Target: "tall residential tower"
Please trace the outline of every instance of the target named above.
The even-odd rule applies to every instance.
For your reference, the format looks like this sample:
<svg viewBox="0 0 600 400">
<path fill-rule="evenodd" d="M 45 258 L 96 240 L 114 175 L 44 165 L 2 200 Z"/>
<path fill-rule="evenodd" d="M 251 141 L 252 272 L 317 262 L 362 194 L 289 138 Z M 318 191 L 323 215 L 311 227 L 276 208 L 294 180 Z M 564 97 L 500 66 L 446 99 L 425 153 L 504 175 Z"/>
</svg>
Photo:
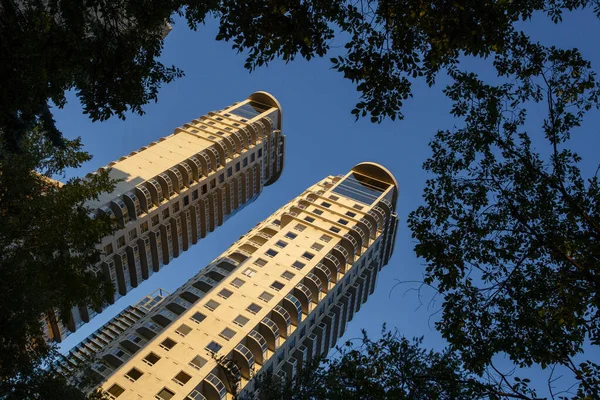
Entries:
<svg viewBox="0 0 600 400">
<path fill-rule="evenodd" d="M 374 290 L 379 271 L 388 261 L 393 251 L 398 220 L 395 211 L 398 189 L 397 182 L 390 172 L 379 164 L 360 163 L 344 176 L 331 176 L 314 185 L 243 236 L 219 257 L 171 295 L 151 297 L 139 304 L 144 307 L 154 298 L 152 306 L 128 321 L 119 316 L 72 350 L 61 365 L 63 372 L 72 373 L 95 355 L 97 360 L 88 371 L 96 378 L 104 391 L 113 399 L 208 399 L 227 399 L 232 389 L 226 375 L 213 356 L 225 356 L 234 361 L 240 369 L 242 391 L 252 391 L 254 374 L 268 372 L 292 379 L 303 364 L 320 355 L 325 355 L 345 331 L 347 324 Z M 109 327 L 119 324 L 118 332 Z"/>
<path fill-rule="evenodd" d="M 97 274 L 104 274 L 115 286 L 114 302 L 215 229 L 246 205 L 255 200 L 264 187 L 276 181 L 283 170 L 285 137 L 281 132 L 282 120 L 281 107 L 274 97 L 264 92 L 256 92 L 247 99 L 219 111 L 209 113 L 178 128 L 169 136 L 160 139 L 109 164 L 111 178 L 121 179 L 113 192 L 103 194 L 98 201 L 87 205 L 101 213 L 109 215 L 118 227 L 114 235 L 104 238 L 100 247 L 103 251 L 100 262 L 94 267 Z M 69 325 L 63 326 L 53 313 L 44 316 L 45 335 L 59 342 L 102 310 L 92 310 L 85 307 L 74 307 Z"/>
</svg>

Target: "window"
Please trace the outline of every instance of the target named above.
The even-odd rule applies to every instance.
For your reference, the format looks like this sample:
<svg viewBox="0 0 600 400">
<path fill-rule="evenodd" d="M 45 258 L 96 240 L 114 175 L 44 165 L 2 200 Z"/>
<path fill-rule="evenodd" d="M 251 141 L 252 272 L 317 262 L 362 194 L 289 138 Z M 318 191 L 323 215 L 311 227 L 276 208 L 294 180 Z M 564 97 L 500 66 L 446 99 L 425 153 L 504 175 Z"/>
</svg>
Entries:
<svg viewBox="0 0 600 400">
<path fill-rule="evenodd" d="M 283 248 L 285 248 L 287 245 L 288 244 L 284 241 L 280 240 L 278 241 L 277 241 L 275 245 L 278 247 Z"/>
<path fill-rule="evenodd" d="M 255 275 L 257 271 L 251 268 L 247 268 L 241 273 L 244 275 L 251 277 Z"/>
<path fill-rule="evenodd" d="M 121 394 L 125 392 L 125 389 L 124 389 L 120 386 L 118 384 L 114 384 L 109 388 L 107 392 L 114 398 L 116 398 L 120 396 Z"/>
<path fill-rule="evenodd" d="M 261 258 L 259 258 L 255 260 L 253 264 L 258 266 L 261 267 L 262 267 L 267 264 L 267 261 Z"/>
<path fill-rule="evenodd" d="M 214 341 L 212 341 L 204 348 L 207 350 L 212 353 L 217 353 L 222 347 L 223 346 Z"/>
<path fill-rule="evenodd" d="M 312 260 L 312 259 L 314 256 L 315 255 L 309 252 L 304 252 L 302 256 L 302 258 L 304 258 L 308 260 Z"/>
<path fill-rule="evenodd" d="M 269 302 L 274 296 L 271 294 L 265 291 L 259 296 L 259 299 L 265 301 L 265 302 Z"/>
<path fill-rule="evenodd" d="M 229 328 L 226 328 L 218 335 L 228 341 L 234 337 L 236 333 L 236 332 Z"/>
<path fill-rule="evenodd" d="M 317 251 L 321 251 L 322 250 L 324 246 L 323 245 L 318 243 L 314 243 L 311 247 L 311 249 L 313 249 Z"/>
<path fill-rule="evenodd" d="M 222 289 L 218 294 L 221 298 L 226 299 L 230 297 L 233 293 L 233 292 L 227 289 Z"/>
<path fill-rule="evenodd" d="M 339 218 L 341 219 L 338 220 L 338 224 L 339 223 L 343 225 L 347 225 L 348 223 L 348 221 L 344 219 Z"/>
<path fill-rule="evenodd" d="M 247 167 L 248 165 L 248 159 L 246 156 L 243 160 L 243 167 Z"/>
<path fill-rule="evenodd" d="M 330 199 L 334 201 L 340 200 L 339 199 L 339 197 L 334 195 L 330 195 L 329 198 Z"/>
<path fill-rule="evenodd" d="M 285 236 L 286 238 L 290 239 L 294 240 L 297 236 L 295 233 L 291 232 L 287 232 Z"/>
<path fill-rule="evenodd" d="M 250 156 L 250 162 L 254 162 L 255 160 L 255 153 L 252 153 Z"/>
<path fill-rule="evenodd" d="M 301 339 L 302 338 L 305 336 L 306 332 L 306 326 L 304 326 L 301 330 L 299 335 Z"/>
<path fill-rule="evenodd" d="M 129 240 L 132 241 L 137 238 L 137 229 L 132 229 L 129 233 Z"/>
<path fill-rule="evenodd" d="M 142 361 L 150 366 L 152 366 L 162 358 L 156 354 L 152 352 L 150 352 Z"/>
<path fill-rule="evenodd" d="M 285 271 L 285 272 L 281 274 L 281 278 L 282 277 L 287 280 L 291 280 L 295 275 L 295 274 L 289 271 Z"/>
<path fill-rule="evenodd" d="M 140 229 L 142 234 L 148 231 L 149 229 L 148 221 L 145 222 L 144 222 L 140 225 Z"/>
<path fill-rule="evenodd" d="M 191 376 L 183 371 L 180 371 L 173 379 L 174 382 L 182 386 L 186 384 L 191 378 Z"/>
<path fill-rule="evenodd" d="M 271 285 L 270 287 L 277 291 L 281 290 L 285 285 L 282 283 L 278 281 L 274 281 Z"/>
<path fill-rule="evenodd" d="M 332 238 L 331 236 L 324 234 L 320 237 L 320 240 L 326 242 L 326 243 L 330 241 Z"/>
<path fill-rule="evenodd" d="M 219 307 L 220 303 L 219 303 L 214 300 L 210 300 L 203 306 L 206 308 L 212 311 Z"/>
<path fill-rule="evenodd" d="M 230 284 L 235 287 L 238 288 L 242 286 L 245 282 L 245 281 L 239 278 L 236 278 L 232 280 Z"/>
<path fill-rule="evenodd" d="M 151 218 L 151 224 L 153 227 L 158 225 L 160 221 L 159 222 L 159 217 L 160 216 L 156 215 Z"/>
<path fill-rule="evenodd" d="M 277 364 L 279 364 L 284 361 L 285 355 L 285 351 L 283 348 L 278 355 L 277 360 Z"/>
<path fill-rule="evenodd" d="M 278 225 L 280 225 L 280 221 L 281 220 L 277 219 L 272 222 L 274 225 L 280 226 Z"/>
<path fill-rule="evenodd" d="M 340 228 L 333 226 L 329 228 L 329 230 L 335 233 L 339 233 L 341 230 Z"/>
<path fill-rule="evenodd" d="M 190 333 L 192 330 L 192 328 L 185 324 L 183 324 L 176 329 L 176 333 L 183 337 Z"/>
<path fill-rule="evenodd" d="M 363 208 L 364 207 L 358 204 L 354 204 L 353 208 L 358 210 L 362 210 Z"/>
<path fill-rule="evenodd" d="M 240 171 L 240 162 L 237 162 L 235 165 L 235 170 L 236 172 Z"/>
<path fill-rule="evenodd" d="M 197 323 L 201 323 L 206 317 L 205 315 L 199 312 L 195 312 L 193 316 L 191 318 L 193 321 Z"/>
<path fill-rule="evenodd" d="M 119 237 L 117 241 L 118 247 L 119 248 L 120 248 L 124 247 L 126 243 L 125 241 L 125 237 L 124 236 L 120 236 L 122 237 Z"/>
<path fill-rule="evenodd" d="M 216 186 L 216 180 L 214 179 L 212 179 L 209 184 L 210 189 L 214 189 Z"/>
<path fill-rule="evenodd" d="M 206 194 L 208 189 L 206 184 L 205 184 L 201 186 L 201 194 Z"/>
<path fill-rule="evenodd" d="M 198 191 L 197 189 L 193 191 L 192 194 L 192 200 L 197 200 L 199 196 Z"/>
<path fill-rule="evenodd" d="M 301 232 L 305 230 L 306 226 L 305 226 L 301 224 L 297 224 L 294 228 L 294 229 L 299 231 Z"/>
<path fill-rule="evenodd" d="M 324 212 L 318 209 L 314 209 L 312 212 L 315 214 L 320 215 L 324 214 L 322 213 Z"/>
<path fill-rule="evenodd" d="M 165 219 L 169 218 L 170 214 L 169 208 L 165 208 L 162 212 L 162 218 Z"/>
<path fill-rule="evenodd" d="M 233 171 L 232 167 L 228 167 L 227 172 L 227 177 L 231 177 L 233 172 Z"/>
<path fill-rule="evenodd" d="M 247 311 L 252 312 L 250 313 L 255 314 L 259 312 L 262 308 L 262 307 L 254 303 L 252 303 L 247 307 Z"/>
<path fill-rule="evenodd" d="M 173 204 L 172 209 L 174 214 L 178 212 L 180 209 L 180 204 L 181 203 L 177 202 Z"/>
<path fill-rule="evenodd" d="M 168 351 L 174 347 L 174 346 L 178 343 L 173 340 L 169 338 L 167 338 L 161 342 L 160 346 L 167 351 Z"/>
<path fill-rule="evenodd" d="M 295 261 L 292 265 L 292 267 L 298 270 L 300 270 L 305 267 L 306 264 L 302 262 L 298 261 Z"/>
<path fill-rule="evenodd" d="M 130 371 L 125 374 L 125 377 L 129 380 L 133 382 L 137 381 L 143 374 L 143 372 L 142 372 L 136 368 L 132 368 Z"/>
<path fill-rule="evenodd" d="M 258 152 L 258 158 L 261 158 L 262 156 L 262 149 L 259 149 Z"/>
<path fill-rule="evenodd" d="M 113 248 L 112 244 L 109 244 L 104 247 L 104 249 L 105 255 L 109 255 L 113 253 Z"/>
<path fill-rule="evenodd" d="M 200 369 L 205 365 L 207 361 L 202 357 L 198 355 L 197 354 L 189 363 L 189 365 L 196 369 Z"/>
<path fill-rule="evenodd" d="M 321 204 L 322 206 L 327 208 L 331 207 L 331 204 L 327 202 L 322 202 Z"/>
<path fill-rule="evenodd" d="M 233 320 L 234 324 L 235 324 L 241 327 L 242 327 L 247 323 L 249 322 L 249 319 L 246 317 L 242 315 L 239 315 Z"/>
<path fill-rule="evenodd" d="M 165 387 L 159 392 L 155 395 L 155 398 L 159 400 L 170 400 L 175 394 L 174 392 Z"/>
<path fill-rule="evenodd" d="M 272 249 L 270 249 L 265 253 L 268 257 L 272 258 L 275 257 L 278 253 L 278 252 Z"/>
<path fill-rule="evenodd" d="M 304 220 L 310 223 L 314 222 L 315 220 L 315 219 L 309 216 L 305 216 Z"/>
<path fill-rule="evenodd" d="M 354 218 L 356 215 L 356 213 L 349 211 L 348 211 L 344 214 L 351 218 Z"/>
<path fill-rule="evenodd" d="M 220 174 L 218 177 L 219 184 L 220 183 L 224 183 L 225 178 L 224 174 Z"/>
</svg>

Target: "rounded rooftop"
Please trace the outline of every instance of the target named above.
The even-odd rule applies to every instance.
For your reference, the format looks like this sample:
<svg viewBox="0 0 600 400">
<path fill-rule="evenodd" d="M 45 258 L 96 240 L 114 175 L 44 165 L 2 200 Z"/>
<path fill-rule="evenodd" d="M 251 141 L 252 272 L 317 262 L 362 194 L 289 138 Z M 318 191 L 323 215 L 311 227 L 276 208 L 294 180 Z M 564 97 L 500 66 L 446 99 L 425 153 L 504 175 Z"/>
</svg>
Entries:
<svg viewBox="0 0 600 400">
<path fill-rule="evenodd" d="M 352 168 L 352 171 L 368 176 L 383 182 L 393 185 L 394 189 L 392 197 L 393 201 L 392 202 L 395 209 L 399 191 L 399 187 L 398 182 L 392 173 L 386 168 L 380 164 L 372 162 L 363 162 L 356 165 Z"/>
</svg>

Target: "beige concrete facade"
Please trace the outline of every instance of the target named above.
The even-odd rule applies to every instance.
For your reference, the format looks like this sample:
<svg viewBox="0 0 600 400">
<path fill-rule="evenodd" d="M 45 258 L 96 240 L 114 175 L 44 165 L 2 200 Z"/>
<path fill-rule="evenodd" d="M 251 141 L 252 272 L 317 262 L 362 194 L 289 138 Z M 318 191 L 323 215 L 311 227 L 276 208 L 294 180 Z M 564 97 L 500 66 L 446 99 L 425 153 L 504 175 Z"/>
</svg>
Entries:
<svg viewBox="0 0 600 400">
<path fill-rule="evenodd" d="M 109 215 L 118 228 L 114 235 L 104 238 L 99 247 L 102 251 L 101 259 L 94 269 L 112 282 L 115 288 L 114 302 L 196 243 L 246 205 L 255 200 L 265 186 L 277 180 L 283 170 L 285 137 L 281 132 L 282 113 L 278 101 L 268 93 L 256 92 L 247 99 L 215 112 L 211 112 L 176 129 L 170 136 L 164 137 L 108 165 L 111 177 L 120 180 L 113 192 L 102 194 L 97 202 L 87 204 L 97 212 Z M 83 307 L 74 307 L 69 325 L 63 326 L 52 313 L 43 318 L 45 334 L 49 338 L 59 341 L 101 312 Z"/>
<path fill-rule="evenodd" d="M 82 347 L 98 357 L 89 371 L 112 399 L 231 399 L 232 386 L 212 355 L 224 356 L 233 360 L 240 369 L 242 391 L 253 390 L 252 377 L 264 371 L 292 379 L 303 365 L 319 355 L 326 355 L 346 329 L 347 324 L 374 290 L 379 271 L 388 261 L 393 251 L 398 220 L 395 211 L 398 189 L 397 181 L 384 167 L 371 163 L 361 163 L 344 176 L 330 176 L 314 185 L 255 227 L 199 273 L 105 345 L 101 346 L 86 341 L 73 350 L 62 365 L 65 373 L 77 372 L 82 359 L 90 359 L 89 354 L 81 354 Z"/>
</svg>

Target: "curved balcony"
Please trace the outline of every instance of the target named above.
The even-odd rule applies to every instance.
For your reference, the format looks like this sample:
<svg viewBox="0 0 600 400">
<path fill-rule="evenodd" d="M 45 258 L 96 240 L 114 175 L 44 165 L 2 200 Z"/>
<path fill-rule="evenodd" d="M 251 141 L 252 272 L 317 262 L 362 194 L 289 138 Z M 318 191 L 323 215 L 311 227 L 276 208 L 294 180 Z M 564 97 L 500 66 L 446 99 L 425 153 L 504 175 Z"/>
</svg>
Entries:
<svg viewBox="0 0 600 400">
<path fill-rule="evenodd" d="M 371 238 L 374 239 L 376 238 L 377 232 L 379 228 L 379 220 L 374 216 L 378 215 L 376 213 L 372 213 L 371 209 L 367 214 L 365 214 L 361 220 L 363 222 L 368 226 L 371 232 Z"/>
<path fill-rule="evenodd" d="M 239 264 L 238 262 L 228 257 L 224 257 L 220 259 L 216 265 L 216 266 L 229 272 L 229 273 L 236 269 Z"/>
<path fill-rule="evenodd" d="M 213 267 L 212 269 L 205 273 L 205 276 L 215 281 L 215 282 L 219 282 L 225 278 L 228 274 L 227 272 L 219 268 Z"/>
<path fill-rule="evenodd" d="M 370 235 L 370 231 L 368 227 L 363 223 L 359 221 L 356 224 L 352 229 L 358 231 L 361 236 L 362 241 L 362 245 L 365 247 L 369 246 Z"/>
<path fill-rule="evenodd" d="M 240 132 L 238 131 L 234 131 L 231 136 L 236 143 L 237 147 L 237 153 L 240 154 L 243 150 L 248 148 L 248 140 L 244 138 Z"/>
<path fill-rule="evenodd" d="M 199 179 L 203 176 L 202 167 L 200 160 L 195 156 L 192 156 L 186 160 L 185 163 L 186 164 L 191 168 L 191 175 L 190 175 L 195 181 L 199 181 Z"/>
<path fill-rule="evenodd" d="M 267 237 L 270 238 L 278 233 L 277 232 L 275 229 L 265 226 L 261 228 L 259 232 L 262 233 L 269 236 Z"/>
<path fill-rule="evenodd" d="M 322 282 L 327 283 L 323 285 L 324 294 L 328 292 L 328 285 L 331 281 L 332 283 L 332 274 L 330 270 L 324 264 L 320 263 L 318 263 L 312 271 Z"/>
<path fill-rule="evenodd" d="M 233 349 L 233 361 L 239 366 L 240 372 L 243 378 L 247 379 L 251 379 L 251 373 L 254 367 L 254 358 L 251 350 L 241 343 L 240 343 Z"/>
<path fill-rule="evenodd" d="M 306 198 L 309 202 L 314 202 L 318 200 L 319 198 L 320 197 L 313 193 L 309 193 Z"/>
<path fill-rule="evenodd" d="M 222 160 L 224 160 L 226 156 L 226 151 L 221 144 L 216 143 L 211 147 L 205 149 L 206 153 L 211 160 L 211 164 L 214 168 L 215 172 L 222 164 Z"/>
<path fill-rule="evenodd" d="M 252 351 L 255 362 L 261 365 L 263 364 L 267 357 L 268 344 L 266 339 L 256 330 L 251 330 L 248 335 L 246 342 L 246 346 Z"/>
<path fill-rule="evenodd" d="M 145 182 L 146 186 L 146 188 L 150 191 L 154 205 L 158 206 L 163 202 L 164 198 L 163 190 L 161 184 L 155 179 L 149 179 L 149 180 Z"/>
<path fill-rule="evenodd" d="M 179 296 L 191 304 L 193 304 L 198 301 L 198 300 L 204 296 L 205 292 L 202 291 L 192 286 L 186 289 L 182 292 Z"/>
<path fill-rule="evenodd" d="M 212 289 L 213 287 L 217 285 L 217 282 L 205 276 L 201 276 L 197 281 L 193 283 L 193 286 L 202 291 L 206 293 Z"/>
<path fill-rule="evenodd" d="M 188 185 L 185 185 L 183 175 L 180 170 L 176 167 L 171 167 L 166 171 L 169 176 L 170 176 L 174 186 L 174 189 L 178 194 L 184 187 L 189 185 L 189 181 L 188 180 Z"/>
<path fill-rule="evenodd" d="M 127 207 L 129 216 L 133 219 L 137 219 L 141 215 L 143 211 L 142 210 L 140 201 L 135 191 L 131 191 L 123 194 L 123 199 Z"/>
<path fill-rule="evenodd" d="M 174 194 L 174 186 L 173 182 L 171 178 L 167 173 L 163 172 L 164 173 L 161 173 L 155 177 L 156 181 L 161 185 L 163 194 L 167 199 L 170 199 Z"/>
<path fill-rule="evenodd" d="M 203 151 L 198 153 L 197 152 L 196 156 L 200 163 L 202 167 L 201 171 L 204 176 L 208 176 L 209 172 L 213 170 L 213 166 L 215 165 L 209 156 L 206 152 L 207 151 Z"/>
<path fill-rule="evenodd" d="M 287 338 L 290 332 L 291 328 L 291 324 L 292 320 L 290 315 L 281 305 L 276 305 L 273 309 L 271 313 L 271 320 L 276 323 L 279 329 L 280 337 Z"/>
<path fill-rule="evenodd" d="M 348 264 L 347 263 L 347 258 L 344 256 L 348 254 L 349 253 L 344 253 L 339 249 L 335 247 L 330 252 L 333 257 L 337 258 L 339 264 L 339 268 L 338 272 L 345 273 Z"/>
<path fill-rule="evenodd" d="M 110 364 L 115 368 L 118 368 L 130 358 L 130 354 L 123 350 L 119 348 L 114 348 L 102 356 L 102 359 Z"/>
<path fill-rule="evenodd" d="M 280 334 L 279 329 L 276 323 L 266 316 L 259 324 L 259 333 L 266 339 L 268 346 L 269 350 L 275 351 L 279 345 L 279 340 Z"/>
<path fill-rule="evenodd" d="M 143 185 L 140 185 L 135 187 L 135 192 L 140 202 L 141 207 L 142 211 L 147 212 L 152 208 L 154 207 L 151 194 L 147 187 Z"/>
<path fill-rule="evenodd" d="M 312 300 L 317 304 L 320 300 L 320 293 L 322 289 L 322 284 L 319 278 L 314 274 L 309 272 L 305 277 L 303 283 L 311 290 L 312 294 Z"/>
<path fill-rule="evenodd" d="M 224 383 L 213 373 L 209 373 L 204 379 L 203 384 L 203 390 L 204 394 L 207 400 L 211 400 L 215 399 L 222 400 L 226 399 L 227 393 L 226 387 Z"/>
<path fill-rule="evenodd" d="M 286 295 L 282 303 L 284 308 L 287 310 L 290 315 L 292 320 L 292 324 L 296 326 L 301 322 L 302 318 L 302 313 L 303 309 L 301 301 L 296 297 L 290 293 Z"/>
<path fill-rule="evenodd" d="M 147 340 L 145 340 L 139 336 L 132 334 L 122 341 L 121 341 L 120 345 L 128 351 L 132 353 L 134 353 L 140 350 L 147 342 Z"/>
<path fill-rule="evenodd" d="M 391 208 L 387 206 L 384 203 L 380 202 L 378 204 L 373 207 L 373 210 L 382 214 L 384 220 L 387 221 L 391 215 Z"/>
<path fill-rule="evenodd" d="M 249 242 L 248 242 L 241 244 L 237 250 L 237 251 L 241 252 L 249 257 L 256 251 L 259 246 L 257 247 Z"/>
<path fill-rule="evenodd" d="M 308 315 L 312 309 L 312 301 L 313 297 L 312 292 L 309 287 L 299 282 L 294 289 L 294 296 L 300 300 L 302 307 L 303 312 Z"/>
<path fill-rule="evenodd" d="M 207 398 L 202 394 L 201 390 L 201 385 L 199 385 L 191 391 L 186 397 L 185 400 L 207 400 Z"/>
<path fill-rule="evenodd" d="M 359 255 L 362 253 L 363 238 L 361 234 L 356 227 L 352 227 L 348 232 L 348 236 L 349 235 L 355 239 L 358 245 L 356 254 Z"/>
<path fill-rule="evenodd" d="M 249 242 L 254 246 L 258 246 L 259 247 L 265 244 L 265 243 L 269 240 L 260 234 L 255 234 L 257 235 L 252 236 Z"/>
<path fill-rule="evenodd" d="M 243 251 L 236 249 L 231 253 L 226 256 L 230 258 L 233 260 L 238 263 L 238 265 L 246 260 L 249 256 L 245 254 L 244 253 Z"/>
<path fill-rule="evenodd" d="M 190 308 L 191 304 L 184 299 L 180 297 L 174 297 L 165 307 L 167 308 L 178 315 L 180 315 L 188 309 Z"/>
<path fill-rule="evenodd" d="M 328 254 L 321 260 L 321 264 L 322 264 L 331 272 L 332 282 L 335 283 L 337 282 L 338 274 L 340 271 L 340 263 L 337 257 L 332 255 L 333 254 Z"/>
<path fill-rule="evenodd" d="M 154 323 L 150 321 L 148 321 L 141 326 L 136 329 L 136 332 L 143 336 L 144 337 L 149 340 L 153 338 L 162 330 L 159 326 Z"/>
<path fill-rule="evenodd" d="M 160 311 L 153 315 L 152 316 L 152 320 L 154 321 L 163 327 L 165 327 L 170 324 L 178 318 L 177 314 L 174 313 L 166 309 L 161 309 Z"/>
<path fill-rule="evenodd" d="M 242 150 L 238 148 L 234 140 L 231 136 L 223 136 L 223 140 L 226 144 L 227 148 L 227 155 L 231 158 L 233 158 L 234 154 L 238 153 L 238 155 L 241 151 Z"/>
<path fill-rule="evenodd" d="M 176 167 L 182 175 L 183 177 L 183 182 L 186 187 L 190 187 L 194 182 L 195 181 L 197 181 L 197 176 L 195 179 L 194 174 L 194 173 L 191 166 L 186 162 L 181 162 Z"/>
</svg>

